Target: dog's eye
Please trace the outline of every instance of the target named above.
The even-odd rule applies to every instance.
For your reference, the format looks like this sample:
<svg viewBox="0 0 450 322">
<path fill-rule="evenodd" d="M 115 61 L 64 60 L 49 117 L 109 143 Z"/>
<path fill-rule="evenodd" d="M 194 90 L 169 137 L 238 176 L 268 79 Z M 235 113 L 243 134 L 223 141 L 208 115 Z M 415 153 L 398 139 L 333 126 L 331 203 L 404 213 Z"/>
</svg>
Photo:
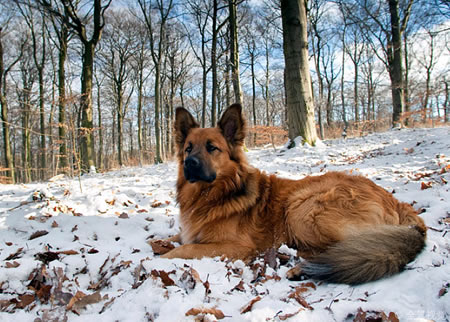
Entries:
<svg viewBox="0 0 450 322">
<path fill-rule="evenodd" d="M 207 144 L 206 147 L 206 148 L 209 153 L 212 153 L 213 151 L 218 150 L 218 148 L 211 144 Z"/>
<path fill-rule="evenodd" d="M 189 144 L 189 145 L 185 150 L 186 153 L 190 153 L 192 150 L 192 144 Z"/>
</svg>

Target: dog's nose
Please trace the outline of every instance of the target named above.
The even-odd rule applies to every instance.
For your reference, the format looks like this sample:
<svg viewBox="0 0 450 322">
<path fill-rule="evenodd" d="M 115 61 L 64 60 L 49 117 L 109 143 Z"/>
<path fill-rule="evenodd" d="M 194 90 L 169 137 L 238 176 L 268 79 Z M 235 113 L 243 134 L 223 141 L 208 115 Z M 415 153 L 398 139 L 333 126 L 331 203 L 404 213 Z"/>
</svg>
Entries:
<svg viewBox="0 0 450 322">
<path fill-rule="evenodd" d="M 200 162 L 198 158 L 191 156 L 187 158 L 186 157 L 184 164 L 185 162 L 185 166 L 189 168 L 199 168 L 200 166 Z"/>
</svg>

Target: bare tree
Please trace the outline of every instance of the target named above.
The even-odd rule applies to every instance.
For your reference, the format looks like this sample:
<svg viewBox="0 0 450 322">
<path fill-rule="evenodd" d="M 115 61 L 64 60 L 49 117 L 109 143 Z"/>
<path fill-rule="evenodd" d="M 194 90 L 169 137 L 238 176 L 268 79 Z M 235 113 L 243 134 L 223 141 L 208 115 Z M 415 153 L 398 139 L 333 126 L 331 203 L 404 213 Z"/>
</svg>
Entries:
<svg viewBox="0 0 450 322">
<path fill-rule="evenodd" d="M 102 6 L 102 0 L 94 0 L 92 6 L 92 10 L 87 10 L 89 16 L 82 16 L 77 6 L 80 1 L 70 0 L 60 0 L 60 4 L 49 0 L 38 0 L 38 3 L 50 14 L 58 18 L 63 22 L 77 34 L 83 46 L 82 61 L 83 62 L 81 80 L 81 98 L 80 102 L 81 112 L 81 127 L 80 131 L 81 137 L 81 161 L 82 170 L 86 172 L 96 169 L 95 168 L 93 129 L 93 115 L 92 92 L 93 70 L 95 52 L 95 48 L 100 41 L 105 23 L 104 14 L 110 5 L 112 0 L 108 0 Z M 87 25 L 92 18 L 93 25 Z"/>
<path fill-rule="evenodd" d="M 229 6 L 229 15 L 228 22 L 229 20 L 230 40 L 230 61 L 231 69 L 232 81 L 234 92 L 234 103 L 238 103 L 242 104 L 242 91 L 240 79 L 239 62 L 239 57 L 238 34 L 238 27 L 237 6 L 238 0 L 228 0 Z"/>
<path fill-rule="evenodd" d="M 153 1 L 138 0 L 139 7 L 141 8 L 149 33 L 151 54 L 155 70 L 155 85 L 154 89 L 155 97 L 155 138 L 156 142 L 155 149 L 155 163 L 162 163 L 162 151 L 161 128 L 160 118 L 161 104 L 161 71 L 164 52 L 167 23 L 170 17 L 171 12 L 174 8 L 174 4 L 172 0 L 167 1 L 157 0 L 153 4 Z M 157 22 L 153 20 L 157 17 Z"/>
</svg>

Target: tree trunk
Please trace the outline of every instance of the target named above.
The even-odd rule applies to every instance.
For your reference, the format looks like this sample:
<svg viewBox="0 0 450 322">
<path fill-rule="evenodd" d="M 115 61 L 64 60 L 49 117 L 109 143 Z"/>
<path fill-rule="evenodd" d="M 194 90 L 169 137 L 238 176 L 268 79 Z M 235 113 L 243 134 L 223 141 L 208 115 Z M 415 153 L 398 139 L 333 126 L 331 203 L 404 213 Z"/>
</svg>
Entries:
<svg viewBox="0 0 450 322">
<path fill-rule="evenodd" d="M 84 43 L 83 61 L 81 83 L 81 99 L 80 103 L 81 113 L 81 127 L 80 131 L 81 141 L 80 145 L 81 151 L 81 167 L 83 172 L 95 171 L 94 153 L 93 124 L 92 95 L 93 65 L 95 46 L 91 41 Z"/>
<path fill-rule="evenodd" d="M 10 127 L 8 117 L 8 106 L 6 96 L 6 82 L 4 62 L 3 58 L 4 54 L 3 49 L 2 29 L 0 26 L 0 95 L 1 117 L 2 126 L 3 134 L 3 145 L 4 151 L 5 165 L 7 169 L 6 174 L 9 179 L 11 183 L 15 183 L 15 178 L 14 159 L 12 154 L 10 134 Z"/>
<path fill-rule="evenodd" d="M 160 84 L 161 80 L 161 74 L 160 70 L 161 66 L 161 62 L 159 60 L 155 67 L 155 123 L 155 163 L 162 163 L 161 137 L 160 106 L 161 101 L 160 98 L 161 88 Z"/>
<path fill-rule="evenodd" d="M 355 122 L 359 122 L 360 120 L 359 113 L 360 115 L 358 100 L 358 87 L 359 73 L 358 64 L 356 60 L 353 60 L 354 64 L 354 106 Z"/>
<path fill-rule="evenodd" d="M 239 59 L 238 36 L 238 28 L 237 15 L 236 0 L 229 0 L 229 13 L 230 35 L 230 52 L 231 60 L 230 58 L 232 76 L 232 80 L 234 92 L 234 102 L 242 104 L 242 91 L 240 82 Z"/>
<path fill-rule="evenodd" d="M 59 169 L 64 173 L 68 173 L 68 157 L 67 152 L 66 129 L 66 105 L 65 82 L 65 63 L 67 56 L 67 50 L 68 34 L 67 27 L 64 25 L 61 26 L 60 44 L 58 60 L 58 96 L 59 94 L 58 102 L 59 108 L 58 125 L 59 153 Z"/>
<path fill-rule="evenodd" d="M 117 100 L 118 99 L 117 115 L 118 143 L 118 160 L 119 166 L 123 166 L 123 134 L 124 126 L 123 121 L 124 123 L 123 103 L 123 99 L 122 94 L 120 89 L 119 88 Z"/>
<path fill-rule="evenodd" d="M 143 102 L 142 104 L 143 96 L 143 68 L 140 67 L 139 73 L 138 86 L 137 116 L 138 130 L 137 137 L 138 135 L 138 146 L 139 164 L 142 165 L 143 147 L 143 140 L 142 119 L 142 108 Z"/>
<path fill-rule="evenodd" d="M 391 87 L 393 106 L 393 124 L 394 126 L 400 123 L 404 109 L 404 88 L 402 58 L 402 46 L 399 11 L 399 5 L 398 0 L 389 0 L 389 6 L 391 26 L 391 54 L 388 58 L 389 64 L 389 73 L 391 81 Z"/>
<path fill-rule="evenodd" d="M 409 112 L 411 103 L 410 101 L 409 92 L 409 73 L 410 67 L 408 54 L 408 50 L 407 37 L 405 32 L 403 39 L 404 47 L 404 59 L 405 69 L 404 90 L 404 104 L 405 102 L 404 110 L 405 112 Z M 409 121 L 408 115 L 404 121 L 406 126 L 408 125 Z"/>
<path fill-rule="evenodd" d="M 314 117 L 314 106 L 308 60 L 307 20 L 306 7 L 306 1 L 300 0 L 281 0 L 281 9 L 283 32 L 283 44 L 285 61 L 286 89 L 287 108 L 288 112 L 289 136 L 291 140 L 298 136 L 302 136 L 304 141 L 311 145 L 315 145 L 317 138 Z"/>
<path fill-rule="evenodd" d="M 213 0 L 213 4 L 212 27 L 212 33 L 211 56 L 211 61 L 212 79 L 211 102 L 211 126 L 214 127 L 216 126 L 217 110 L 217 86 L 218 88 L 217 81 L 217 59 L 216 55 L 217 47 L 217 17 L 218 5 L 217 0 Z"/>
<path fill-rule="evenodd" d="M 103 138 L 102 119 L 102 115 L 101 100 L 100 91 L 101 85 L 98 81 L 97 84 L 97 110 L 98 118 L 99 138 L 99 144 L 98 159 L 98 163 L 97 165 L 99 169 L 103 169 L 104 168 L 103 149 Z"/>
<path fill-rule="evenodd" d="M 449 102 L 449 83 L 448 81 L 444 79 L 445 95 L 445 100 L 443 105 L 444 111 L 444 120 L 446 123 L 449 122 L 449 115 L 450 113 L 449 108 L 450 110 Z"/>
</svg>

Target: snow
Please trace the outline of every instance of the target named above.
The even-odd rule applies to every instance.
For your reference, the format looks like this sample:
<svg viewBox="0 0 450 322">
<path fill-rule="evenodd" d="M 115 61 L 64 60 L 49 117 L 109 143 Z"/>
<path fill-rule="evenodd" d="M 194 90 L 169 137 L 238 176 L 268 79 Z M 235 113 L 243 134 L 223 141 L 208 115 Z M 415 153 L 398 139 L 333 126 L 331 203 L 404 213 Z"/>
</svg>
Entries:
<svg viewBox="0 0 450 322">
<path fill-rule="evenodd" d="M 429 226 L 426 249 L 400 275 L 359 286 L 338 285 L 306 281 L 290 281 L 285 278 L 287 270 L 296 263 L 295 251 L 283 245 L 278 252 L 290 256 L 290 260 L 273 268 L 265 267 L 263 256 L 252 263 L 232 262 L 218 257 L 199 260 L 163 259 L 154 254 L 147 240 L 171 237 L 179 231 L 178 209 L 175 201 L 176 163 L 172 163 L 138 168 L 125 168 L 109 173 L 94 173 L 74 179 L 58 176 L 46 182 L 14 185 L 0 185 L 0 321 L 46 321 L 66 318 L 70 321 L 177 321 L 194 320 L 197 316 L 185 314 L 193 308 L 200 309 L 205 320 L 215 320 L 214 312 L 220 310 L 225 316 L 223 321 L 276 321 L 287 318 L 291 321 L 338 321 L 351 320 L 360 312 L 394 313 L 402 321 L 448 321 L 450 317 L 450 297 L 449 293 L 450 271 L 449 259 L 450 197 L 449 189 L 450 173 L 450 127 L 430 129 L 402 129 L 355 138 L 325 141 L 317 147 L 299 146 L 292 149 L 254 149 L 247 153 L 252 165 L 280 176 L 299 179 L 307 175 L 317 175 L 327 171 L 336 170 L 363 174 L 394 194 L 399 199 L 413 204 Z M 312 310 L 288 296 L 300 287 L 302 297 Z M 35 290 L 28 285 L 44 275 L 43 284 L 52 286 L 47 292 L 34 284 Z M 47 262 L 36 254 L 61 252 L 56 259 Z M 245 314 L 240 311 L 256 297 L 260 297 Z M 49 233 L 33 239 L 29 236 L 42 230 Z M 77 290 L 88 296 L 76 303 Z M 25 303 L 24 294 L 32 294 L 30 303 Z M 165 271 L 173 285 L 163 279 Z"/>
</svg>

